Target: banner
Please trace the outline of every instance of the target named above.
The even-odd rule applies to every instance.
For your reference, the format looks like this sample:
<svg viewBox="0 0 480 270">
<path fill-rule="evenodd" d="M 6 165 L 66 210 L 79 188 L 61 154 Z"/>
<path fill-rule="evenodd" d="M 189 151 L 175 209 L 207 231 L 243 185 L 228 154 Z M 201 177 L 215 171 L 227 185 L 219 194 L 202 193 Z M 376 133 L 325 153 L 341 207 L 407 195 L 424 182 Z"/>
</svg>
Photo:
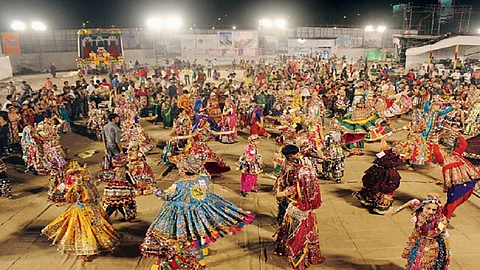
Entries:
<svg viewBox="0 0 480 270">
<path fill-rule="evenodd" d="M 181 54 L 181 39 L 179 38 L 169 38 L 167 44 L 167 56 L 173 57 L 182 55 Z"/>
<path fill-rule="evenodd" d="M 180 38 L 181 42 L 181 46 L 182 50 L 195 50 L 195 44 L 196 40 L 195 35 L 179 35 L 176 37 Z"/>
<path fill-rule="evenodd" d="M 21 54 L 20 43 L 19 37 L 17 33 L 2 32 L 2 43 L 3 53 L 6 54 Z"/>
<path fill-rule="evenodd" d="M 368 48 L 378 48 L 382 47 L 382 33 L 370 32 L 365 32 L 364 37 L 364 46 Z"/>
<path fill-rule="evenodd" d="M 196 38 L 196 49 L 200 51 L 212 49 L 216 49 L 217 47 L 218 39 L 217 35 L 197 35 Z"/>
<path fill-rule="evenodd" d="M 218 40 L 219 48 L 233 48 L 233 33 L 229 31 L 230 32 L 219 32 L 218 35 Z"/>
<path fill-rule="evenodd" d="M 258 36 L 258 32 L 256 31 L 235 31 L 233 34 L 233 43 L 235 48 L 243 48 L 241 49 L 248 48 L 258 48 L 258 42 L 259 44 Z"/>
<path fill-rule="evenodd" d="M 127 35 L 123 34 L 122 37 L 122 42 L 123 48 L 128 50 L 131 49 L 139 49 L 140 47 L 140 43 L 137 41 L 140 39 L 137 34 Z"/>
<path fill-rule="evenodd" d="M 439 0 L 438 3 L 441 7 L 440 16 L 440 21 L 442 24 L 447 23 L 452 21 L 454 16 L 454 4 L 453 0 Z"/>
</svg>

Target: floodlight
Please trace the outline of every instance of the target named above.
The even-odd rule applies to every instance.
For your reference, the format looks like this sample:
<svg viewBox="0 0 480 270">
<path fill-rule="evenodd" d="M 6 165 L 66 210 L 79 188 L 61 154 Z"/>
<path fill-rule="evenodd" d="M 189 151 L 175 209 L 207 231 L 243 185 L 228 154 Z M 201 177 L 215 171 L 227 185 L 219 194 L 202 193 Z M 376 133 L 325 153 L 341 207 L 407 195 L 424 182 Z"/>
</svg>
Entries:
<svg viewBox="0 0 480 270">
<path fill-rule="evenodd" d="M 182 25 L 182 20 L 178 17 L 171 17 L 166 20 L 166 26 L 170 28 L 171 29 L 179 29 Z"/>
<path fill-rule="evenodd" d="M 271 20 L 267 19 L 263 19 L 261 22 L 261 26 L 267 28 L 272 28 L 273 26 L 273 24 Z"/>
<path fill-rule="evenodd" d="M 13 30 L 18 31 L 22 31 L 26 29 L 26 24 L 20 21 L 14 21 L 11 26 Z"/>
<path fill-rule="evenodd" d="M 365 29 L 366 32 L 371 32 L 375 31 L 373 26 L 369 25 L 370 26 L 366 26 Z"/>
<path fill-rule="evenodd" d="M 154 29 L 158 29 L 162 28 L 164 23 L 162 19 L 160 18 L 151 18 L 147 20 L 147 26 L 150 28 Z"/>
<path fill-rule="evenodd" d="M 377 32 L 380 32 L 381 33 L 385 31 L 386 30 L 386 26 L 381 26 L 383 25 L 377 27 Z"/>
<path fill-rule="evenodd" d="M 278 19 L 276 20 L 275 21 L 275 26 L 279 27 L 280 29 L 284 29 L 286 26 L 286 22 L 287 24 L 286 20 L 282 19 Z"/>
<path fill-rule="evenodd" d="M 37 22 L 32 22 L 32 29 L 36 31 L 45 31 L 46 29 L 46 25 L 41 22 L 35 21 Z"/>
<path fill-rule="evenodd" d="M 480 33 L 480 27 L 478 30 L 478 33 Z"/>
<path fill-rule="evenodd" d="M 235 30 L 236 30 L 236 26 L 233 26 L 232 29 Z"/>
</svg>

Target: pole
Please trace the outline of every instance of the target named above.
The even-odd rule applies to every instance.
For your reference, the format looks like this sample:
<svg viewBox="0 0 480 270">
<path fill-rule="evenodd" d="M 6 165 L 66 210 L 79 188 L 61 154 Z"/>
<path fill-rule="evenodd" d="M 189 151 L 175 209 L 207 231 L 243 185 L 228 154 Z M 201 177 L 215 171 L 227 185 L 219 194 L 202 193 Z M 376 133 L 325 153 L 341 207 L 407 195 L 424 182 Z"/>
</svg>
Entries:
<svg viewBox="0 0 480 270">
<path fill-rule="evenodd" d="M 431 31 L 431 35 L 433 35 L 434 29 L 435 20 L 435 16 L 436 12 L 435 14 L 435 9 L 433 9 L 432 14 L 432 18 Z"/>
<path fill-rule="evenodd" d="M 156 37 L 156 33 L 154 33 L 153 42 L 154 49 L 155 65 L 158 65 L 157 48 Z"/>
<path fill-rule="evenodd" d="M 456 45 L 454 57 L 454 63 L 453 70 L 457 69 L 456 68 L 458 55 L 459 45 Z"/>
<path fill-rule="evenodd" d="M 462 28 L 464 13 L 462 10 L 459 24 L 459 33 L 462 33 Z"/>
<path fill-rule="evenodd" d="M 466 32 L 467 32 L 469 31 L 470 21 L 471 20 L 472 8 L 469 9 L 469 14 L 467 23 Z"/>
<path fill-rule="evenodd" d="M 429 56 L 427 68 L 427 72 L 431 71 L 430 70 L 430 66 L 432 61 L 433 52 L 431 49 Z"/>
<path fill-rule="evenodd" d="M 409 20 L 409 29 L 407 30 L 411 30 L 412 19 L 413 13 L 413 7 L 411 6 L 409 6 L 410 17 Z"/>
<path fill-rule="evenodd" d="M 441 16 L 442 18 L 441 14 L 443 13 L 440 12 L 438 23 L 438 29 L 437 34 L 440 35 L 441 23 Z"/>
<path fill-rule="evenodd" d="M 39 50 L 40 60 L 39 58 L 40 66 L 40 70 L 42 73 L 43 63 L 43 58 L 42 41 L 42 32 L 38 32 L 39 36 Z"/>
</svg>

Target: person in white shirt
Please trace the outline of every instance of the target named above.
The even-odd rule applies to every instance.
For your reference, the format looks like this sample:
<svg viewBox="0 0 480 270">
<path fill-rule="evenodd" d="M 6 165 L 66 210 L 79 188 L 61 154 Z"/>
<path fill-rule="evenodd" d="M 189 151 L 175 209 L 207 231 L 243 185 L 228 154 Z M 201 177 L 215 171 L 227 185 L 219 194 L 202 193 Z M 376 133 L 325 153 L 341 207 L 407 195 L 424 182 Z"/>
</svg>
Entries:
<svg viewBox="0 0 480 270">
<path fill-rule="evenodd" d="M 92 80 L 91 80 L 89 85 L 88 85 L 86 89 L 89 95 L 92 95 L 94 92 L 96 88 L 95 87 L 94 81 Z"/>
<path fill-rule="evenodd" d="M 128 65 L 128 68 L 130 71 L 134 69 L 135 66 L 133 62 L 131 60 Z"/>
<path fill-rule="evenodd" d="M 426 73 L 426 71 L 424 67 L 421 67 L 419 71 L 418 70 L 418 74 L 420 78 L 424 78 Z"/>
<path fill-rule="evenodd" d="M 457 70 L 456 70 L 451 74 L 451 77 L 454 81 L 454 85 L 456 89 L 460 83 L 460 79 L 461 75 L 459 71 Z"/>
<path fill-rule="evenodd" d="M 100 85 L 103 80 L 103 79 L 98 72 L 94 77 L 93 80 L 95 84 L 99 84 Z"/>
<path fill-rule="evenodd" d="M 470 84 L 471 84 L 471 78 L 472 76 L 471 71 L 467 71 L 463 76 L 464 80 L 465 83 Z"/>
<path fill-rule="evenodd" d="M 6 97 L 7 101 L 3 104 L 2 109 L 2 111 L 7 112 L 8 112 L 7 105 L 12 104 L 13 96 L 14 95 L 7 95 Z"/>
</svg>

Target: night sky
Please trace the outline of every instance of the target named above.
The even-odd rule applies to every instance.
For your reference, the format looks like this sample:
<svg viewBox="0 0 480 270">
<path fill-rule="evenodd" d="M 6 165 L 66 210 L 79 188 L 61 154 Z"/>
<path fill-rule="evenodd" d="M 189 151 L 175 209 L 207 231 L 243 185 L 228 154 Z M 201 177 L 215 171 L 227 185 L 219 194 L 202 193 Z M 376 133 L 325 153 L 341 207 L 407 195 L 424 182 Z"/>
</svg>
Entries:
<svg viewBox="0 0 480 270">
<path fill-rule="evenodd" d="M 392 9 L 391 4 L 408 1 L 396 0 L 287 0 L 239 0 L 235 1 L 227 0 L 174 0 L 168 1 L 134 0 L 0 0 L 0 30 L 9 30 L 12 20 L 21 20 L 26 22 L 37 20 L 45 22 L 50 29 L 81 28 L 83 22 L 89 21 L 88 27 L 144 27 L 147 17 L 177 14 L 182 17 L 186 28 L 195 24 L 199 27 L 226 25 L 230 26 L 234 25 L 238 28 L 255 28 L 261 18 L 289 17 L 289 26 L 322 25 L 360 25 L 368 23 L 377 23 L 388 24 L 392 17 Z M 438 2 L 437 0 L 409 1 L 421 6 Z M 478 0 L 456 0 L 462 4 L 471 4 L 478 3 Z M 222 20 L 218 21 L 219 16 Z"/>
</svg>

